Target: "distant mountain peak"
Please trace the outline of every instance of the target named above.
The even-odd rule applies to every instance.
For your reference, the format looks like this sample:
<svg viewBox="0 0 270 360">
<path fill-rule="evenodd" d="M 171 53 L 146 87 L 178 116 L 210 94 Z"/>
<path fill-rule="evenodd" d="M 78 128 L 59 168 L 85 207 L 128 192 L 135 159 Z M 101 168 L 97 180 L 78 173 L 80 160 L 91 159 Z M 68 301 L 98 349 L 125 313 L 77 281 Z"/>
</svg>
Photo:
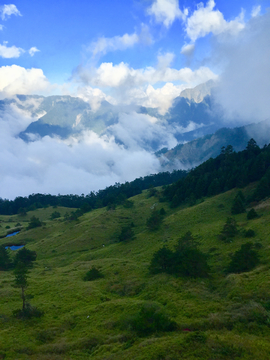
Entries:
<svg viewBox="0 0 270 360">
<path fill-rule="evenodd" d="M 180 97 L 183 97 L 198 103 L 202 102 L 204 98 L 208 95 L 209 95 L 210 97 L 212 88 L 215 86 L 215 82 L 212 80 L 210 80 L 206 82 L 201 84 L 193 88 L 190 88 L 186 89 L 181 92 Z"/>
</svg>

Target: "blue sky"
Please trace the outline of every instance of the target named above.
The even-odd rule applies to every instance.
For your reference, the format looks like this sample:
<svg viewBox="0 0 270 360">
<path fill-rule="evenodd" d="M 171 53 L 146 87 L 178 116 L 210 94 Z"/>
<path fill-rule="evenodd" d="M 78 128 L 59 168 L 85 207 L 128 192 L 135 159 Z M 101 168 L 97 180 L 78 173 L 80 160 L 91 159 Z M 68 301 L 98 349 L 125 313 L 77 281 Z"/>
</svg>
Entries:
<svg viewBox="0 0 270 360">
<path fill-rule="evenodd" d="M 232 41 L 245 27 L 252 17 L 264 16 L 270 1 L 244 0 L 237 1 L 211 0 L 200 2 L 185 0 L 130 0 L 120 1 L 108 0 L 75 2 L 70 0 L 60 1 L 34 1 L 23 0 L 1 5 L 0 32 L 0 68 L 5 79 L 5 86 L 0 87 L 1 97 L 13 95 L 13 93 L 64 94 L 78 95 L 87 99 L 94 96 L 117 103 L 129 101 L 118 94 L 124 91 L 143 104 L 156 106 L 158 99 L 157 89 L 171 98 L 176 97 L 185 87 L 191 87 L 218 76 L 222 71 L 222 64 L 213 62 L 213 41 Z M 16 83 L 10 73 L 11 65 L 17 65 Z M 151 98 L 151 94 L 156 96 L 156 100 Z M 20 81 L 24 81 L 24 85 L 20 86 Z M 164 106 L 163 112 L 169 105 Z M 40 69 L 34 73 L 33 69 Z"/>
</svg>

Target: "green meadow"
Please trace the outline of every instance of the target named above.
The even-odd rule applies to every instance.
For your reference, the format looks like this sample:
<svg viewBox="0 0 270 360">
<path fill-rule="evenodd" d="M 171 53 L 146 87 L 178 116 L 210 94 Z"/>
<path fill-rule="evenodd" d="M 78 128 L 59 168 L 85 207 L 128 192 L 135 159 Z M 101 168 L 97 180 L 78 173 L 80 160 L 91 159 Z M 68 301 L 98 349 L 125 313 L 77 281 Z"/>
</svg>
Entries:
<svg viewBox="0 0 270 360">
<path fill-rule="evenodd" d="M 14 275 L 12 270 L 0 272 L 0 359 L 63 360 L 103 359 L 148 360 L 210 359 L 215 360 L 229 359 L 270 360 L 270 199 L 252 205 L 260 216 L 248 221 L 246 212 L 233 216 L 237 223 L 238 234 L 228 242 L 220 241 L 219 234 L 231 212 L 231 207 L 238 190 L 234 189 L 225 193 L 199 201 L 192 207 L 185 205 L 172 209 L 167 202 L 159 202 L 159 193 L 150 197 L 148 190 L 130 199 L 135 203 L 132 207 L 117 206 L 115 210 L 104 208 L 93 210 L 79 217 L 77 221 L 65 221 L 64 214 L 75 209 L 48 207 L 29 212 L 25 215 L 0 216 L 0 237 L 20 227 L 20 233 L 12 237 L 0 239 L 0 245 L 15 244 L 25 244 L 26 248 L 37 252 L 37 259 L 29 272 L 28 285 L 26 291 L 27 301 L 44 313 L 42 317 L 18 320 L 12 313 L 22 307 L 21 289 L 14 287 Z M 210 268 L 209 276 L 204 278 L 182 277 L 165 273 L 151 274 L 148 268 L 155 252 L 164 246 L 173 250 L 179 240 L 187 231 L 191 232 L 201 251 L 206 254 Z M 236 274 L 225 272 L 233 255 L 246 242 L 252 242 L 261 261 L 253 270 Z M 145 333 L 136 330 L 135 321 L 142 321 L 142 308 L 158 313 L 159 319 L 169 319 L 175 326 L 167 331 L 158 328 Z M 153 210 L 165 209 L 162 223 L 157 230 L 151 231 L 145 225 Z M 135 237 L 131 240 L 119 242 L 119 236 L 122 228 L 131 224 Z M 94 266 L 104 277 L 91 281 L 83 281 L 84 276 Z M 33 215 L 43 222 L 43 226 L 27 230 L 28 223 Z M 255 234 L 252 238 L 246 238 L 244 232 L 251 228 Z M 253 190 L 254 184 L 242 190 L 245 196 Z M 61 216 L 51 221 L 51 214 L 57 210 Z M 9 250 L 10 257 L 14 258 L 16 251 Z M 151 323 L 152 312 L 146 320 Z"/>
</svg>

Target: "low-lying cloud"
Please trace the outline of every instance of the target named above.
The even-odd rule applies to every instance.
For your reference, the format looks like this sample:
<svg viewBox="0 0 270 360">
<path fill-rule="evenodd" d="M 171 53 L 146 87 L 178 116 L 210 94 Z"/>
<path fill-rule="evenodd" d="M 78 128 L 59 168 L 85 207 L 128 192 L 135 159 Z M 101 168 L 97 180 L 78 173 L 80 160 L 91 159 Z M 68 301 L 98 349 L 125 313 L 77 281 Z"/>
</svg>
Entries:
<svg viewBox="0 0 270 360">
<path fill-rule="evenodd" d="M 0 113 L 0 120 L 1 132 L 0 136 L 2 149 L 0 156 L 1 173 L 0 178 L 0 197 L 12 199 L 18 196 L 26 196 L 32 193 L 43 193 L 60 194 L 73 193 L 80 194 L 101 189 L 117 182 L 130 181 L 138 177 L 160 171 L 160 165 L 156 157 L 138 146 L 128 149 L 124 146 L 116 143 L 113 136 L 99 136 L 91 131 L 86 131 L 76 138 L 72 137 L 65 141 L 56 138 L 46 137 L 27 143 L 15 135 L 26 127 L 33 120 L 30 116 L 14 107 L 8 107 Z"/>
</svg>

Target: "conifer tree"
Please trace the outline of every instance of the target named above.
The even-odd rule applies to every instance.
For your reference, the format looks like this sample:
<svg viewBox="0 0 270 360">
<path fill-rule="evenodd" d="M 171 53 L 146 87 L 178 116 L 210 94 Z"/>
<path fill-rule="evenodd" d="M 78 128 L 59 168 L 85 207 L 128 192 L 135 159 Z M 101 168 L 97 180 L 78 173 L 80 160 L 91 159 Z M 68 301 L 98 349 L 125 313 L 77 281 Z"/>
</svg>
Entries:
<svg viewBox="0 0 270 360">
<path fill-rule="evenodd" d="M 14 270 L 15 280 L 15 287 L 20 287 L 21 289 L 21 297 L 23 302 L 22 309 L 24 311 L 26 307 L 26 303 L 25 290 L 27 288 L 28 284 L 28 268 L 26 264 L 22 262 L 18 262 L 17 265 Z"/>
<path fill-rule="evenodd" d="M 4 246 L 0 246 L 0 271 L 4 271 L 9 269 L 11 265 L 11 262 L 8 251 L 7 250 Z"/>
</svg>

